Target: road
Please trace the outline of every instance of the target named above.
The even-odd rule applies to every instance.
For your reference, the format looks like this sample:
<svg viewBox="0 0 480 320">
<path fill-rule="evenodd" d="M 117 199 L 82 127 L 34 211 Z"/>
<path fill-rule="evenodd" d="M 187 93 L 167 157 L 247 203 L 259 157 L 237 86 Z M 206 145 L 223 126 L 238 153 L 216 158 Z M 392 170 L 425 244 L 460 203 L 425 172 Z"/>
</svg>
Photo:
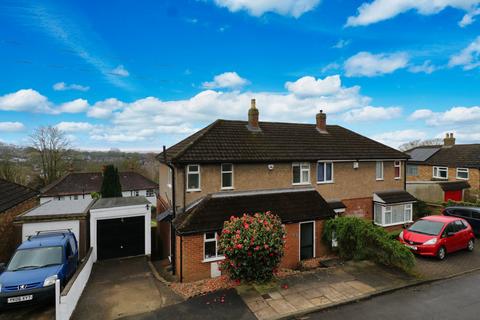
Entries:
<svg viewBox="0 0 480 320">
<path fill-rule="evenodd" d="M 357 320 L 386 319 L 392 320 L 397 319 L 401 320 L 414 319 L 430 320 L 447 319 L 465 320 L 472 319 L 480 319 L 480 296 L 478 288 L 480 287 L 480 272 L 476 272 L 468 275 L 430 284 L 398 291 L 393 293 L 373 298 L 365 301 L 311 314 L 298 319 L 338 320 L 353 319 Z"/>
</svg>

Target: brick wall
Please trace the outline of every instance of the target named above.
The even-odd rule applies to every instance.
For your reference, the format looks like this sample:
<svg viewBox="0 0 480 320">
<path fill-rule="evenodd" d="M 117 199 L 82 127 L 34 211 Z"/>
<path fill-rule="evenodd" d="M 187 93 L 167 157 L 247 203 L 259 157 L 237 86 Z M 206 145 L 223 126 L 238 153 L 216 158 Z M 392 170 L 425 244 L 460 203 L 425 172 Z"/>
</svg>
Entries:
<svg viewBox="0 0 480 320">
<path fill-rule="evenodd" d="M 342 201 L 346 207 L 344 215 L 351 216 L 368 219 L 369 220 L 373 220 L 373 197 L 364 197 L 366 198 L 348 199 L 343 199 Z"/>
<path fill-rule="evenodd" d="M 14 219 L 19 215 L 36 206 L 40 203 L 37 197 L 34 197 L 15 206 L 1 213 L 0 214 L 0 262 L 7 262 L 21 241 L 21 235 L 19 239 L 17 230 L 13 224 Z"/>
<path fill-rule="evenodd" d="M 182 236 L 183 256 L 183 265 L 182 276 L 183 282 L 189 282 L 210 278 L 211 263 L 203 263 L 203 233 L 196 235 Z M 299 223 L 285 224 L 286 232 L 286 237 L 285 254 L 280 265 L 281 268 L 297 268 L 299 261 Z M 315 223 L 315 243 L 316 251 L 315 255 L 318 257 L 324 255 L 328 252 L 328 247 L 323 244 L 322 240 L 322 236 L 324 225 L 324 221 L 318 220 Z M 180 269 L 180 251 L 179 247 L 181 238 L 177 236 L 177 275 L 179 275 Z"/>
</svg>

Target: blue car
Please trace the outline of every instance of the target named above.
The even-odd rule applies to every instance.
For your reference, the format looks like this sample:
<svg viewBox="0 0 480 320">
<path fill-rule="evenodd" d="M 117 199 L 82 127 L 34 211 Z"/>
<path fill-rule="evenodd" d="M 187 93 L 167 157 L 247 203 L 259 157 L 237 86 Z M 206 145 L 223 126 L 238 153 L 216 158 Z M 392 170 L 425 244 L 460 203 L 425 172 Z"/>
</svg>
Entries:
<svg viewBox="0 0 480 320">
<path fill-rule="evenodd" d="M 0 309 L 8 307 L 38 302 L 53 302 L 55 294 L 55 283 L 58 278 L 63 287 L 76 271 L 78 264 L 78 249 L 76 237 L 71 231 L 56 231 L 54 232 L 43 232 L 29 238 L 19 246 L 7 266 L 0 270 Z"/>
</svg>

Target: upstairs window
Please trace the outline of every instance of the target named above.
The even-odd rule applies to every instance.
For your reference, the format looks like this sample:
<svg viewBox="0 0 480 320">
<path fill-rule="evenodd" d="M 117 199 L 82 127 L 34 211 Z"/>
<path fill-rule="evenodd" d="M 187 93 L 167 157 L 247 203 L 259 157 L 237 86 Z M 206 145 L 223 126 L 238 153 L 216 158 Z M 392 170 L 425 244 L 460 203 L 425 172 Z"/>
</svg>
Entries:
<svg viewBox="0 0 480 320">
<path fill-rule="evenodd" d="M 200 165 L 188 165 L 187 168 L 187 191 L 200 191 Z"/>
<path fill-rule="evenodd" d="M 401 162 L 399 161 L 394 161 L 394 178 L 398 180 L 399 179 L 401 179 Z"/>
<path fill-rule="evenodd" d="M 320 183 L 332 183 L 333 181 L 333 163 L 331 162 L 318 162 L 317 167 L 317 182 Z"/>
<path fill-rule="evenodd" d="M 221 164 L 221 188 L 224 189 L 233 189 L 233 164 Z"/>
<path fill-rule="evenodd" d="M 310 182 L 310 164 L 308 163 L 293 163 L 292 167 L 293 179 L 293 184 L 296 185 L 305 184 L 309 184 Z"/>
<path fill-rule="evenodd" d="M 433 169 L 433 178 L 442 179 L 448 179 L 448 168 L 446 167 L 440 167 L 434 166 Z"/>
<path fill-rule="evenodd" d="M 376 180 L 383 180 L 384 178 L 384 172 L 383 161 L 377 161 L 376 164 Z"/>
<path fill-rule="evenodd" d="M 456 178 L 462 180 L 468 180 L 469 178 L 469 169 L 467 168 L 457 168 L 456 171 Z"/>
</svg>

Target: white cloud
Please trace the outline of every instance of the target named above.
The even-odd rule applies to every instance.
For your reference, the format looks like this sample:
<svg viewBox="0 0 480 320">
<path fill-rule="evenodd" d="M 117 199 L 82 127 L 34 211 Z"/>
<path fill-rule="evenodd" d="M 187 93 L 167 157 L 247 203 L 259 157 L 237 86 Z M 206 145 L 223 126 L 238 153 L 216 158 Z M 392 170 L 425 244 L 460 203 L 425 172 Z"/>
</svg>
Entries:
<svg viewBox="0 0 480 320">
<path fill-rule="evenodd" d="M 423 63 L 424 64 L 418 65 L 413 65 L 408 68 L 408 72 L 409 71 L 413 73 L 423 73 L 430 74 L 437 70 L 437 67 L 433 65 L 432 65 L 430 60 L 428 60 Z"/>
<path fill-rule="evenodd" d="M 115 98 L 110 98 L 96 103 L 90 108 L 89 108 L 87 112 L 87 116 L 94 118 L 105 119 L 111 117 L 113 112 L 122 109 L 126 104 L 123 102 Z"/>
<path fill-rule="evenodd" d="M 471 43 L 464 49 L 458 54 L 451 57 L 449 61 L 449 66 L 452 67 L 458 66 L 462 66 L 464 70 L 470 70 L 476 68 L 480 66 L 480 35 Z"/>
<path fill-rule="evenodd" d="M 480 8 L 475 10 L 474 10 L 464 15 L 461 21 L 458 23 L 460 27 L 464 28 L 465 27 L 475 22 L 475 17 L 479 15 L 480 15 Z"/>
<path fill-rule="evenodd" d="M 341 88 L 341 80 L 339 75 L 335 75 L 333 76 L 329 76 L 324 79 L 316 79 L 311 76 L 306 76 L 301 78 L 294 82 L 288 82 L 284 85 L 288 91 L 300 97 L 306 97 L 327 95 L 331 95 L 337 93 Z"/>
<path fill-rule="evenodd" d="M 424 120 L 427 125 L 434 126 L 463 126 L 471 124 L 477 124 L 480 120 L 480 106 L 465 107 L 461 106 L 457 106 L 443 112 L 435 112 L 431 110 L 427 109 L 423 109 L 417 110 L 408 117 L 412 120 Z"/>
<path fill-rule="evenodd" d="M 365 107 L 351 110 L 343 114 L 342 117 L 346 122 L 363 122 L 384 120 L 388 120 L 397 118 L 401 116 L 402 109 L 398 107 L 377 107 L 367 106 Z"/>
<path fill-rule="evenodd" d="M 393 18 L 393 17 L 411 10 L 415 10 L 422 15 L 431 15 L 439 13 L 448 7 L 455 8 L 467 12 L 467 16 L 470 13 L 475 12 L 480 2 L 480 0 L 374 0 L 370 3 L 364 2 L 358 9 L 358 15 L 349 17 L 346 24 L 348 26 L 364 26 Z M 464 17 L 465 21 L 464 24 L 469 22 L 467 18 Z"/>
<path fill-rule="evenodd" d="M 243 10 L 247 11 L 250 15 L 257 16 L 261 16 L 268 12 L 273 12 L 281 15 L 290 16 L 297 18 L 305 13 L 314 9 L 320 2 L 320 0 L 215 0 L 215 4 L 218 6 L 227 8 L 232 12 Z"/>
<path fill-rule="evenodd" d="M 0 122 L 0 132 L 17 132 L 25 130 L 25 127 L 23 123 L 19 122 Z"/>
<path fill-rule="evenodd" d="M 204 82 L 202 85 L 203 87 L 208 89 L 219 88 L 239 88 L 249 83 L 248 80 L 241 77 L 235 72 L 226 72 L 215 76 L 213 81 L 209 82 Z"/>
<path fill-rule="evenodd" d="M 427 134 L 422 131 L 411 129 L 405 129 L 407 130 L 402 130 L 387 132 L 382 133 L 374 135 L 371 138 L 382 143 L 390 146 L 396 148 L 405 143 L 412 141 L 412 140 L 423 139 L 427 138 Z"/>
<path fill-rule="evenodd" d="M 58 82 L 53 85 L 53 89 L 56 91 L 77 90 L 76 91 L 87 91 L 91 88 L 90 87 L 77 84 L 67 84 L 64 82 Z"/>
<path fill-rule="evenodd" d="M 408 64 L 409 59 L 407 53 L 397 53 L 387 54 L 383 53 L 379 54 L 374 54 L 367 52 L 361 52 L 345 60 L 344 66 L 345 72 L 347 77 L 362 76 L 372 77 L 392 73 L 399 69 L 405 68 Z"/>
<path fill-rule="evenodd" d="M 110 71 L 111 74 L 116 76 L 123 77 L 127 77 L 131 74 L 125 68 L 123 65 L 118 65 L 118 66 Z"/>
<path fill-rule="evenodd" d="M 72 101 L 61 104 L 57 110 L 61 113 L 79 113 L 87 111 L 87 110 L 89 106 L 88 101 L 83 99 L 77 99 Z"/>
<path fill-rule="evenodd" d="M 341 39 L 333 46 L 332 47 L 332 48 L 341 49 L 349 45 L 351 41 L 352 40 L 347 40 Z"/>
<path fill-rule="evenodd" d="M 87 122 L 59 122 L 55 127 L 62 131 L 67 132 L 82 132 L 89 131 L 95 128 L 95 126 Z"/>
<path fill-rule="evenodd" d="M 38 92 L 32 89 L 21 89 L 16 92 L 0 96 L 0 110 L 9 111 L 22 111 L 40 113 L 52 113 L 53 111 L 51 107 L 51 104 L 46 97 L 42 95 Z"/>
</svg>

